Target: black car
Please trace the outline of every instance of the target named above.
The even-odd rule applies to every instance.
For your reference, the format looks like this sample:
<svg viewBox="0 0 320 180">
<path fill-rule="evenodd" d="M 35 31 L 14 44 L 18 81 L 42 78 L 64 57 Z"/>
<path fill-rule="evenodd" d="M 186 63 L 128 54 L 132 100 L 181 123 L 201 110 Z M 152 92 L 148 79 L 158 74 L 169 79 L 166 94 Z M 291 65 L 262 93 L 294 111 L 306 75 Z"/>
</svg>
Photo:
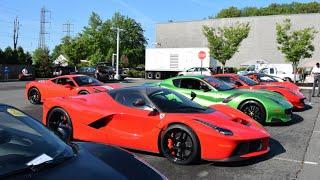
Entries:
<svg viewBox="0 0 320 180">
<path fill-rule="evenodd" d="M 109 80 L 112 80 L 114 78 L 115 72 L 113 68 L 109 66 L 102 65 L 98 65 L 96 68 L 95 74 L 95 78 L 99 80 L 100 81 L 105 82 Z"/>
<path fill-rule="evenodd" d="M 93 77 L 95 77 L 95 75 L 96 69 L 92 67 L 82 67 L 78 69 L 78 74 L 81 74 Z"/>
<path fill-rule="evenodd" d="M 53 75 L 54 77 L 59 76 L 65 75 L 76 74 L 77 72 L 77 71 L 76 67 L 72 66 L 56 66 L 58 67 L 54 67 L 53 71 Z"/>
<path fill-rule="evenodd" d="M 7 105 L 0 104 L 0 179 L 51 179 L 55 180 L 70 179 L 167 179 L 146 163 L 140 160 L 136 156 L 121 149 L 111 146 L 87 142 L 73 142 L 65 143 L 62 139 L 66 140 L 65 138 L 68 133 L 68 127 L 59 126 L 58 136 L 54 133 L 47 129 L 39 122 L 33 119 L 29 116 L 15 108 Z"/>
</svg>

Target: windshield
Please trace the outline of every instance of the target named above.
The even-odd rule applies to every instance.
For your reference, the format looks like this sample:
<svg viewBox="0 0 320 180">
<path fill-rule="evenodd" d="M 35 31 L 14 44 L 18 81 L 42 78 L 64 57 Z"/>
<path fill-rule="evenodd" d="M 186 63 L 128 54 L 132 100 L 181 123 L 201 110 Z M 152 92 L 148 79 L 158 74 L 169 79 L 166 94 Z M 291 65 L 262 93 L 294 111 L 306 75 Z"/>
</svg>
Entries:
<svg viewBox="0 0 320 180">
<path fill-rule="evenodd" d="M 239 74 L 239 79 L 249 85 L 249 86 L 258 85 L 258 83 L 247 77 L 240 75 Z"/>
<path fill-rule="evenodd" d="M 231 86 L 227 84 L 222 81 L 217 79 L 217 78 L 210 77 L 206 77 L 204 78 L 203 79 L 203 80 L 210 84 L 213 87 L 219 91 L 224 91 L 233 89 L 234 87 Z"/>
<path fill-rule="evenodd" d="M 30 161 L 35 161 L 36 158 L 40 156 L 45 157 L 52 159 L 59 158 L 66 156 L 72 156 L 73 154 L 72 148 L 59 139 L 55 134 L 48 130 L 41 124 L 35 120 L 16 109 L 8 106 L 0 105 L 0 172 L 0 176 L 4 175 L 17 170 L 25 168 Z"/>
<path fill-rule="evenodd" d="M 186 97 L 177 93 L 176 92 L 165 89 L 160 89 L 162 90 L 157 90 L 148 95 L 149 99 L 163 112 L 168 113 L 193 113 L 197 112 L 202 113 L 207 113 L 212 112 L 212 109 L 207 108 L 200 105 L 192 101 Z"/>
<path fill-rule="evenodd" d="M 94 78 L 87 76 L 78 76 L 73 78 L 74 80 L 78 85 L 79 86 L 99 86 L 104 85 L 101 82 Z"/>
<path fill-rule="evenodd" d="M 259 76 L 260 81 L 263 82 L 277 82 L 279 81 L 274 78 L 274 77 L 261 74 Z"/>
</svg>

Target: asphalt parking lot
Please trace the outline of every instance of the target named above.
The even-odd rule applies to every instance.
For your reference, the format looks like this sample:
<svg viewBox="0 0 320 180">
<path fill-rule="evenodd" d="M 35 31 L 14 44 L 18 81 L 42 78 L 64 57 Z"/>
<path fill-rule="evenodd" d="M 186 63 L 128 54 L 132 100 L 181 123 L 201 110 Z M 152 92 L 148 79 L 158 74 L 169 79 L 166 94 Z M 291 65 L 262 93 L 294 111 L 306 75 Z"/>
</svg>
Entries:
<svg viewBox="0 0 320 180">
<path fill-rule="evenodd" d="M 224 163 L 202 162 L 195 165 L 183 166 L 172 164 L 163 157 L 157 155 L 146 153 L 133 151 L 133 152 L 156 168 L 170 179 L 235 179 L 304 179 L 308 180 L 313 179 L 320 179 L 320 114 L 320 98 L 316 97 L 307 102 L 311 107 L 307 110 L 299 112 L 294 112 L 293 121 L 286 125 L 274 125 L 265 127 L 271 135 L 271 151 L 265 156 L 242 162 Z M 25 82 L 0 82 L 0 103 L 12 105 L 26 112 L 38 120 L 42 118 L 42 105 L 31 105 L 24 97 Z M 144 83 L 149 81 L 138 79 L 131 79 L 122 83 L 123 86 L 132 86 Z M 310 93 L 307 89 L 303 91 L 308 98 Z"/>
</svg>

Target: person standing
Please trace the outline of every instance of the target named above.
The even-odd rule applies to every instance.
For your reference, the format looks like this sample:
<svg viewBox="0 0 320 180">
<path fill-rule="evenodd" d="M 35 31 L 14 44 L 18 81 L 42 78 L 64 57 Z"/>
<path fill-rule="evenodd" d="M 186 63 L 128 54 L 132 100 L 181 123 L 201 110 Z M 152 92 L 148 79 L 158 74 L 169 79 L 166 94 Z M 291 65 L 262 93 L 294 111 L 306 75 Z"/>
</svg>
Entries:
<svg viewBox="0 0 320 180">
<path fill-rule="evenodd" d="M 4 68 L 4 81 L 8 81 L 9 77 L 9 68 L 10 67 L 6 66 Z"/>
<path fill-rule="evenodd" d="M 314 66 L 311 72 L 314 77 L 313 87 L 312 92 L 312 97 L 316 96 L 315 95 L 316 86 L 318 86 L 318 92 L 317 96 L 320 96 L 320 64 L 318 63 L 317 62 L 315 68 Z"/>
</svg>

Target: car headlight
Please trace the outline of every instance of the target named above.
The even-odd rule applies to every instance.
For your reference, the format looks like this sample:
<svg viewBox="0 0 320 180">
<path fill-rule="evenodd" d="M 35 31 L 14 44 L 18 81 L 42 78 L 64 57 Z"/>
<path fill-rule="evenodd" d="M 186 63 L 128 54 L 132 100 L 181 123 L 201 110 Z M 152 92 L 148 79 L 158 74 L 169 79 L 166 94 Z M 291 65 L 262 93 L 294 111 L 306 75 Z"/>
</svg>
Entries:
<svg viewBox="0 0 320 180">
<path fill-rule="evenodd" d="M 213 129 L 221 134 L 225 135 L 226 136 L 232 136 L 233 134 L 233 132 L 227 129 L 219 127 L 210 123 L 204 121 L 199 119 L 193 119 L 196 120 L 198 122 L 203 124 Z"/>
</svg>

